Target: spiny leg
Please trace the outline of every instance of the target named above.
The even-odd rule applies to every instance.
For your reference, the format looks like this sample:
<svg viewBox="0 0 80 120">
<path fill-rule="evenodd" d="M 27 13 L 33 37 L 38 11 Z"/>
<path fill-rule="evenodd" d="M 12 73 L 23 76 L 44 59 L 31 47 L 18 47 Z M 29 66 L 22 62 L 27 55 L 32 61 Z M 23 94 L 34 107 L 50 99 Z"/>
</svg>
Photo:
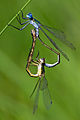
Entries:
<svg viewBox="0 0 80 120">
<path fill-rule="evenodd" d="M 21 28 L 19 28 L 13 25 L 9 24 L 8 26 L 10 26 L 16 29 L 21 31 L 22 30 L 29 24 L 31 23 L 27 23 L 26 25 Z"/>
<path fill-rule="evenodd" d="M 21 24 L 19 25 L 23 25 L 27 23 L 28 21 L 29 23 L 29 20 L 23 23 L 21 23 L 21 19 L 19 13 L 17 18 L 16 16 L 17 21 Z"/>
<path fill-rule="evenodd" d="M 39 58 L 39 49 L 38 51 L 38 55 L 37 53 L 36 60 L 40 59 Z"/>
<path fill-rule="evenodd" d="M 26 19 L 28 18 L 24 18 L 24 16 L 22 10 L 21 11 L 22 15 L 22 19 Z"/>
<path fill-rule="evenodd" d="M 19 13 L 17 17 L 16 16 L 17 21 L 21 24 L 21 19 Z"/>
<path fill-rule="evenodd" d="M 32 58 L 31 62 L 32 60 L 33 64 L 35 63 L 37 67 L 38 63 L 38 62 L 33 60 Z"/>
</svg>

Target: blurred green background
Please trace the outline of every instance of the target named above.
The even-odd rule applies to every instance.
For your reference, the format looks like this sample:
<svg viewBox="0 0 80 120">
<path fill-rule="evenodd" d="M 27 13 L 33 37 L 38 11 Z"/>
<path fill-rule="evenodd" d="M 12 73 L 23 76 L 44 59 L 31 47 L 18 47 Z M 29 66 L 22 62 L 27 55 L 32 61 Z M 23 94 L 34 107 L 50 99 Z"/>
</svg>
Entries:
<svg viewBox="0 0 80 120">
<path fill-rule="evenodd" d="M 33 109 L 34 95 L 31 100 L 29 97 L 38 79 L 32 78 L 27 74 L 25 68 L 27 63 L 27 59 L 32 42 L 31 31 L 32 27 L 33 28 L 30 24 L 26 29 L 22 31 L 18 31 L 10 27 L 8 27 L 4 33 L 0 37 L 0 120 L 80 120 L 80 0 L 32 0 L 32 1 L 23 11 L 25 16 L 28 12 L 30 12 L 40 21 L 44 24 L 49 26 L 56 27 L 56 28 L 64 31 L 68 40 L 74 44 L 76 48 L 76 52 L 67 47 L 59 41 L 60 40 L 55 39 L 56 43 L 66 52 L 70 59 L 69 63 L 61 54 L 61 63 L 57 66 L 54 68 L 48 69 L 50 68 L 46 68 L 46 77 L 48 81 L 48 85 L 53 101 L 53 102 L 52 106 L 50 110 L 46 110 L 44 106 L 41 93 L 40 92 L 39 104 L 38 109 L 35 115 L 32 114 Z M 26 2 L 26 0 L 1 0 L 0 3 L 0 32 L 4 27 L 12 18 L 22 7 Z M 43 46 L 42 47 L 41 43 L 37 40 L 34 56 L 35 57 L 37 53 L 38 48 L 40 52 L 40 57 L 44 57 L 46 58 L 46 62 L 52 63 L 53 62 L 57 59 L 56 55 L 52 53 L 47 49 Z M 52 47 L 53 47 L 43 35 L 40 31 L 40 35 L 44 40 L 46 42 Z M 21 27 L 18 23 L 16 19 L 11 23 L 16 26 Z M 50 34 L 49 35 L 52 37 Z"/>
</svg>

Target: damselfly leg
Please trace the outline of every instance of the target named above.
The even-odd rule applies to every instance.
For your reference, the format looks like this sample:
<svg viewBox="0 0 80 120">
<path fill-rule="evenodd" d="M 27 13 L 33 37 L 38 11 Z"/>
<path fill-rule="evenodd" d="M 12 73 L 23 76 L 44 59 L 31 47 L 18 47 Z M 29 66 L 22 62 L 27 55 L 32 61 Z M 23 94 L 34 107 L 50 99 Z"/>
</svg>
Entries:
<svg viewBox="0 0 80 120">
<path fill-rule="evenodd" d="M 23 25 L 27 23 L 28 22 L 30 21 L 27 21 L 23 23 L 21 23 L 21 19 L 19 13 L 18 16 L 16 17 L 17 21 L 21 24 L 19 25 Z"/>
<path fill-rule="evenodd" d="M 22 30 L 27 26 L 27 25 L 31 23 L 28 23 L 31 21 L 26 19 L 28 18 L 24 18 L 23 16 L 23 12 L 21 10 L 22 15 L 22 19 L 25 19 L 28 21 L 21 23 L 21 19 L 19 13 L 18 16 L 16 18 L 20 25 L 22 25 L 27 24 L 21 28 L 19 28 L 11 24 L 8 24 L 8 26 L 10 26 L 16 29 L 21 31 Z"/>
<path fill-rule="evenodd" d="M 28 19 L 24 17 L 22 10 L 21 11 L 22 15 L 22 19 Z"/>
<path fill-rule="evenodd" d="M 16 27 L 16 26 L 10 24 L 7 26 L 10 26 L 20 31 L 24 29 L 24 27 L 25 29 L 27 25 L 28 26 L 30 24 L 28 20 L 28 23 L 24 26 L 21 28 Z"/>
</svg>

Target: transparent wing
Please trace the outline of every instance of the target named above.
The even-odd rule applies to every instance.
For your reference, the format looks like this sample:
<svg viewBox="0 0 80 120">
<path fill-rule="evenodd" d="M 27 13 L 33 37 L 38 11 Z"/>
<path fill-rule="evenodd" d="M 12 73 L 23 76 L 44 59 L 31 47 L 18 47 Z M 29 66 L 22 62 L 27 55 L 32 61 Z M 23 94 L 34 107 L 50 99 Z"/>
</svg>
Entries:
<svg viewBox="0 0 80 120">
<path fill-rule="evenodd" d="M 69 59 L 67 55 L 61 50 L 51 38 L 47 35 L 41 27 L 40 28 L 41 30 L 49 40 L 54 46 L 59 52 L 60 50 L 60 52 L 69 62 Z M 41 40 L 39 41 L 43 41 L 39 38 L 41 37 L 37 37 Z"/>
<path fill-rule="evenodd" d="M 75 49 L 74 45 L 69 41 L 67 40 L 66 39 L 64 32 L 59 30 L 55 28 L 49 27 L 40 23 L 39 21 L 35 19 L 35 21 L 39 23 L 39 25 L 46 29 L 47 30 L 52 34 L 58 39 L 62 41 L 60 42 L 62 42 L 72 49 Z"/>
<path fill-rule="evenodd" d="M 36 89 L 39 82 L 39 80 L 38 80 L 30 96 L 31 97 L 32 97 Z"/>
<path fill-rule="evenodd" d="M 41 82 L 39 78 L 39 86 L 38 86 L 36 95 L 34 100 L 33 111 L 33 115 L 35 113 L 38 107 L 39 96 L 40 84 Z"/>
<path fill-rule="evenodd" d="M 72 49 L 75 49 L 74 45 L 69 41 L 67 40 L 66 39 L 64 32 L 60 31 L 55 28 L 47 27 L 49 26 L 42 25 L 43 27 L 51 33 L 57 38 L 60 40 L 62 41 L 60 42 L 62 42 Z"/>
<path fill-rule="evenodd" d="M 42 90 L 43 94 L 43 101 L 46 108 L 49 109 L 51 106 L 52 102 L 50 94 L 48 87 L 48 83 L 46 79 L 44 78 L 46 77 L 42 77 L 41 82 L 40 89 Z"/>
</svg>

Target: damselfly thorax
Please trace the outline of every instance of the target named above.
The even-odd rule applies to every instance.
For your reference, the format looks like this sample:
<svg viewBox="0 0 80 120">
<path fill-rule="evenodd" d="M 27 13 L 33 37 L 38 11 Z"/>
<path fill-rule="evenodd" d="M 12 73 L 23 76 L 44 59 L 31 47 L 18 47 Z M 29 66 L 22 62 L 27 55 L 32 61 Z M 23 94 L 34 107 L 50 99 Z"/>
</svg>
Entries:
<svg viewBox="0 0 80 120">
<path fill-rule="evenodd" d="M 44 76 L 45 72 L 44 68 L 45 64 L 45 58 L 40 58 L 38 61 L 38 70 L 37 75 L 38 73 L 39 77 Z"/>
</svg>

